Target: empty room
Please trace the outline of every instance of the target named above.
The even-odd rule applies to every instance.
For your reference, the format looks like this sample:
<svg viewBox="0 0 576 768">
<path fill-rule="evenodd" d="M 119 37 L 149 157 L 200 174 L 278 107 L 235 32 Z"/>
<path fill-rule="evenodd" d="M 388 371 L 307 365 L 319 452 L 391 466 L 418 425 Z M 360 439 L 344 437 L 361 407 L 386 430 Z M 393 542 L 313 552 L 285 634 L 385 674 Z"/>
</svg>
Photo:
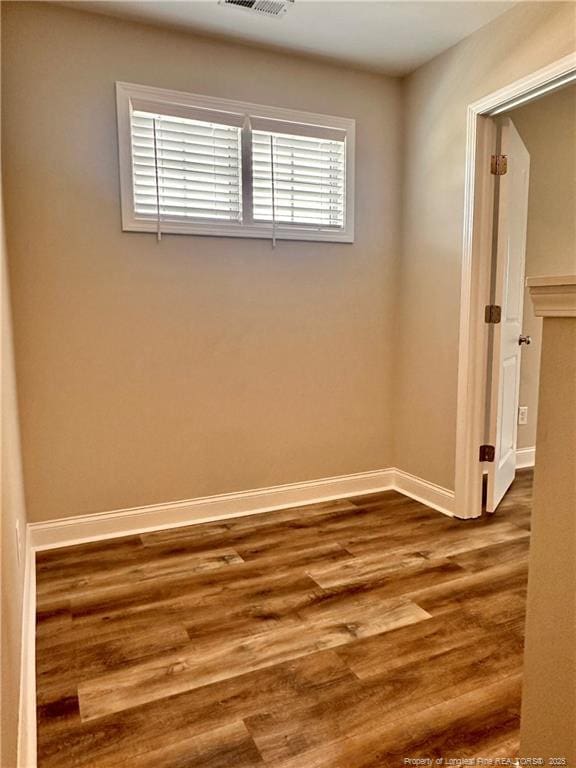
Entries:
<svg viewBox="0 0 576 768">
<path fill-rule="evenodd" d="M 407 0 L 1 0 L 2 491 L 1 496 L 1 768 L 394 768 L 404 766 L 576 766 L 576 2 Z"/>
</svg>

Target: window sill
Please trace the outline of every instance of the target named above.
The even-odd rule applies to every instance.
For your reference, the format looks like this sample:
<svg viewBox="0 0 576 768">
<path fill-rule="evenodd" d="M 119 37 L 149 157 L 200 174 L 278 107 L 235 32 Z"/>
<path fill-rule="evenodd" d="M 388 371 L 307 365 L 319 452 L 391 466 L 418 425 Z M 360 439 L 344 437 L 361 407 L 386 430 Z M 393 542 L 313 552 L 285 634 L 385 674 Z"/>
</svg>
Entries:
<svg viewBox="0 0 576 768">
<path fill-rule="evenodd" d="M 161 234 L 168 234 L 261 239 L 271 240 L 273 236 L 272 227 L 264 225 L 250 225 L 199 223 L 164 221 L 161 225 Z M 306 228 L 288 228 L 277 225 L 275 235 L 277 240 L 287 240 L 317 242 L 354 243 L 354 232 L 343 230 L 317 230 Z M 123 222 L 122 230 L 126 232 L 142 232 L 157 234 L 158 230 L 156 221 L 132 219 L 133 220 Z"/>
</svg>

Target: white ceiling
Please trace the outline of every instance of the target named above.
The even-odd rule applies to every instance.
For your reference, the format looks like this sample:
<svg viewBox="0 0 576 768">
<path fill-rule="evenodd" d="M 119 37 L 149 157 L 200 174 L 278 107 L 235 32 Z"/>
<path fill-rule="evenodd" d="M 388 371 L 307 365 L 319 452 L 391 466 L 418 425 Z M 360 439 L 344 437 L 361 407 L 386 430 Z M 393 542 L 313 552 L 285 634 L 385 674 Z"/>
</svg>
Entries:
<svg viewBox="0 0 576 768">
<path fill-rule="evenodd" d="M 74 0 L 65 4 L 83 10 L 201 32 L 274 48 L 319 56 L 394 75 L 406 74 L 474 32 L 513 6 L 513 2 L 452 0 L 448 2 L 400 0 L 296 0 L 283 18 L 264 17 L 237 7 L 220 5 L 216 0 Z"/>
</svg>

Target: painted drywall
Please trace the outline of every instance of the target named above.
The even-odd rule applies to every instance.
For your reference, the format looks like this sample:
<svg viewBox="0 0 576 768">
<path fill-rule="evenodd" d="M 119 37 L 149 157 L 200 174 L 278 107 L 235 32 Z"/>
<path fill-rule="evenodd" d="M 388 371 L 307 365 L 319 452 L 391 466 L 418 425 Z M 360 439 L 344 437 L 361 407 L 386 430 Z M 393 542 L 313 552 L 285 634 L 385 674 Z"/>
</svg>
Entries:
<svg viewBox="0 0 576 768">
<path fill-rule="evenodd" d="M 24 542 L 26 523 L 20 454 L 20 448 L 11 325 L 11 317 L 7 276 L 3 194 L 0 186 L 0 264 L 1 358 L 2 363 L 1 382 L 1 457 L 0 529 L 1 535 L 1 608 L 0 613 L 1 687 L 0 764 L 4 768 L 16 767 L 22 624 L 22 606 L 24 575 Z M 16 528 L 18 524 L 21 536 L 21 546 L 17 547 Z"/>
<path fill-rule="evenodd" d="M 399 275 L 398 343 L 396 359 L 397 373 L 393 389 L 394 415 L 395 465 L 406 471 L 449 488 L 454 488 L 459 313 L 463 223 L 464 181 L 467 105 L 511 82 L 572 52 L 576 46 L 576 7 L 573 3 L 520 3 L 486 27 L 416 71 L 405 82 L 405 156 L 403 220 L 403 253 Z"/>
<path fill-rule="evenodd" d="M 566 275 L 576 273 L 576 86 L 572 85 L 513 111 L 510 115 L 531 156 L 529 204 L 526 253 L 526 277 L 546 275 Z M 535 447 L 536 439 L 539 369 L 542 329 L 542 318 L 535 318 L 528 290 L 526 288 L 524 306 L 524 332 L 532 337 L 532 345 L 523 348 L 520 391 L 520 405 L 528 406 L 528 424 L 518 426 L 518 448 Z"/>
<path fill-rule="evenodd" d="M 4 2 L 6 75 L 4 86 L 8 242 L 13 293 L 16 360 L 22 411 L 22 442 L 29 519 L 35 521 L 372 470 L 391 465 L 391 379 L 394 369 L 394 307 L 399 249 L 401 133 L 401 89 L 399 81 L 378 75 L 45 4 Z M 268 241 L 166 235 L 159 245 L 153 235 L 121 232 L 114 83 L 119 80 L 353 118 L 357 121 L 356 184 L 356 243 L 351 245 L 280 242 L 274 251 Z"/>
<path fill-rule="evenodd" d="M 542 756 L 549 763 L 550 758 L 564 758 L 568 766 L 576 765 L 576 586 L 576 474 L 575 470 L 576 434 L 576 318 L 546 318 L 544 320 L 537 443 L 538 458 L 535 471 L 529 573 L 521 732 L 521 752 L 524 757 Z"/>
</svg>

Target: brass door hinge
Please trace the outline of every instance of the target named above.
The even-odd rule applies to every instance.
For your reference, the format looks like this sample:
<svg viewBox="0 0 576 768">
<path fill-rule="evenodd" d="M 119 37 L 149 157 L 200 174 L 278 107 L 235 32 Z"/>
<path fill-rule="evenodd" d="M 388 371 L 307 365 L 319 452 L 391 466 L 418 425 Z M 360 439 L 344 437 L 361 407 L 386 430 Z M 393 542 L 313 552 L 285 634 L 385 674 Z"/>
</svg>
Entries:
<svg viewBox="0 0 576 768">
<path fill-rule="evenodd" d="M 497 324 L 501 322 L 501 306 L 497 305 L 486 305 L 485 310 L 485 323 L 493 324 Z"/>
<path fill-rule="evenodd" d="M 507 155 L 491 155 L 491 174 L 499 176 L 505 175 L 507 172 Z"/>
<path fill-rule="evenodd" d="M 492 445 L 481 445 L 479 451 L 479 462 L 494 462 L 495 458 L 495 447 Z"/>
</svg>

